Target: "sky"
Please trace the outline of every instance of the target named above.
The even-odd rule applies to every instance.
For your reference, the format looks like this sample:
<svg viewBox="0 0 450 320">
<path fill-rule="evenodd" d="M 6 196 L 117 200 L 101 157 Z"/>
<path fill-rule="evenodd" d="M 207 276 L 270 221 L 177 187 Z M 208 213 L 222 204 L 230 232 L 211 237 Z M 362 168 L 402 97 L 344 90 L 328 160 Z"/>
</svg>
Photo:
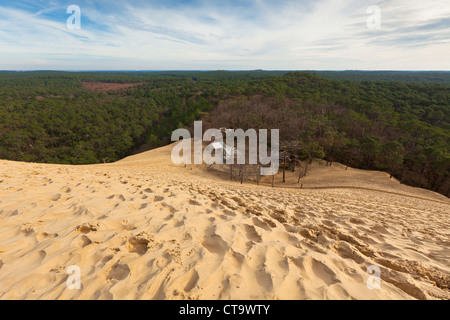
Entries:
<svg viewBox="0 0 450 320">
<path fill-rule="evenodd" d="M 241 0 L 133 0 L 0 0 L 0 70 L 242 70 L 450 70 L 450 0 Z M 79 19 L 75 11 L 67 11 L 72 4 L 80 9 Z M 80 29 L 72 29 L 78 20 Z"/>
</svg>

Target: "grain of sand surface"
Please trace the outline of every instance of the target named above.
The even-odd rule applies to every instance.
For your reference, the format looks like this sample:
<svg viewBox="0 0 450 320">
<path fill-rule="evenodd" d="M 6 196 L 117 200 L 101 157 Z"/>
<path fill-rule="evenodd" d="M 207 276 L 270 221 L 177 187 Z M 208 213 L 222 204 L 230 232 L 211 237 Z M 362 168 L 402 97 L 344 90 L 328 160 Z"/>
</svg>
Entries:
<svg viewBox="0 0 450 320">
<path fill-rule="evenodd" d="M 271 188 L 267 185 L 241 184 L 230 181 L 204 167 L 174 166 L 170 159 L 171 145 L 163 148 L 133 156 L 112 164 L 84 166 L 66 166 L 0 161 L 0 299 L 429 299 L 449 299 L 450 265 L 450 203 L 447 197 L 425 190 L 404 186 L 384 173 L 350 169 L 338 164 L 328 167 L 315 163 L 303 181 L 305 187 Z M 67 268 L 72 265 L 80 266 L 81 274 L 81 290 L 67 289 Z M 374 265 L 381 269 L 380 290 L 369 290 L 367 268 Z"/>
</svg>

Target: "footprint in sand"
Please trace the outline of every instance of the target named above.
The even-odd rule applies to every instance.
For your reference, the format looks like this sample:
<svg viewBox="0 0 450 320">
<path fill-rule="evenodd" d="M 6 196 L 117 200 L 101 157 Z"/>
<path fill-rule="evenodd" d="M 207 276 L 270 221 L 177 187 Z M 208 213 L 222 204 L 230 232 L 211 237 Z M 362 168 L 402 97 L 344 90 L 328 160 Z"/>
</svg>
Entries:
<svg viewBox="0 0 450 320">
<path fill-rule="evenodd" d="M 81 248 L 83 248 L 91 244 L 92 244 L 92 240 L 88 237 L 84 235 L 78 238 L 77 237 L 76 244 Z"/>
<path fill-rule="evenodd" d="M 270 219 L 264 218 L 263 222 L 264 221 L 270 228 L 276 228 L 276 224 L 272 221 Z"/>
<path fill-rule="evenodd" d="M 257 216 L 262 216 L 262 208 L 261 208 L 258 206 L 252 206 L 250 207 L 246 207 L 248 208 L 244 211 L 248 214 L 249 214 Z"/>
<path fill-rule="evenodd" d="M 163 202 L 162 204 L 161 202 L 161 207 L 166 208 L 167 208 L 172 215 L 176 213 L 177 211 L 178 210 L 174 207 L 165 202 Z"/>
<path fill-rule="evenodd" d="M 360 264 L 364 263 L 366 259 L 363 257 L 361 253 L 353 248 L 348 242 L 342 241 L 338 241 L 335 245 L 334 247 L 336 251 L 342 258 L 346 259 L 350 259 Z"/>
<path fill-rule="evenodd" d="M 39 254 L 39 259 L 40 257 L 41 261 L 47 256 L 47 254 L 45 250 L 41 250 L 37 253 Z"/>
<path fill-rule="evenodd" d="M 184 287 L 184 291 L 187 293 L 191 291 L 196 286 L 199 279 L 199 275 L 197 271 L 193 267 L 184 277 L 183 282 L 187 282 L 186 283 Z"/>
<path fill-rule="evenodd" d="M 364 224 L 366 223 L 362 220 L 358 218 L 351 217 L 349 220 L 351 223 L 358 224 Z"/>
<path fill-rule="evenodd" d="M 236 196 L 231 198 L 231 199 L 235 201 L 238 205 L 242 207 L 246 207 L 246 203 L 240 198 Z"/>
<path fill-rule="evenodd" d="M 155 202 L 160 202 L 164 200 L 165 198 L 161 196 L 153 196 L 152 200 Z"/>
<path fill-rule="evenodd" d="M 190 201 L 189 199 L 189 203 L 190 205 L 201 206 L 201 204 L 200 203 L 196 201 L 191 199 Z"/>
<path fill-rule="evenodd" d="M 46 232 L 42 232 L 37 235 L 37 240 L 41 241 L 42 240 L 46 239 L 50 239 L 58 237 L 58 234 L 57 233 L 53 234 L 50 234 Z"/>
<path fill-rule="evenodd" d="M 28 257 L 27 264 L 29 265 L 33 265 L 33 264 L 37 265 L 39 264 L 46 258 L 47 254 L 45 250 L 41 250 L 37 252 L 35 251 L 30 253 L 27 257 Z"/>
<path fill-rule="evenodd" d="M 246 257 L 242 254 L 237 252 L 232 249 L 231 248 L 226 257 L 226 260 L 229 261 L 231 267 L 232 267 L 236 269 L 241 269 L 243 264 L 245 261 Z"/>
<path fill-rule="evenodd" d="M 234 217 L 238 215 L 232 211 L 228 210 L 224 210 L 223 213 L 228 216 L 230 217 Z"/>
<path fill-rule="evenodd" d="M 301 273 L 305 275 L 305 278 L 308 278 L 314 281 L 318 286 L 323 285 L 329 286 L 335 283 L 342 283 L 338 278 L 336 273 L 325 264 L 325 263 L 310 256 L 298 258 L 288 257 L 288 263 L 291 262 L 302 271 Z"/>
<path fill-rule="evenodd" d="M 127 247 L 128 251 L 134 253 L 138 253 L 139 255 L 143 255 L 148 251 L 148 247 L 149 243 L 153 241 L 148 235 L 136 235 L 138 236 L 131 237 L 128 241 Z"/>
<path fill-rule="evenodd" d="M 139 210 L 143 210 L 143 209 L 147 208 L 148 204 L 146 203 L 142 203 L 139 208 Z"/>
<path fill-rule="evenodd" d="M 258 218 L 253 216 L 252 221 L 254 225 L 267 231 L 271 231 L 272 229 L 266 222 L 262 221 Z"/>
<path fill-rule="evenodd" d="M 156 260 L 152 260 L 148 265 L 150 268 L 154 263 L 158 269 L 162 269 L 169 265 L 172 260 L 169 255 L 166 255 L 166 254 L 161 257 L 157 258 Z"/>
<path fill-rule="evenodd" d="M 252 267 L 255 271 L 254 275 L 257 283 L 267 292 L 271 291 L 273 288 L 273 282 L 271 273 L 267 269 L 266 262 L 267 264 L 266 252 L 267 254 L 267 248 L 263 247 L 252 247 L 251 251 L 248 253 L 247 257 L 250 258 L 247 262 L 248 265 Z"/>
<path fill-rule="evenodd" d="M 109 200 L 116 199 L 120 199 L 118 200 L 124 201 L 126 200 L 124 196 L 121 194 L 117 195 L 111 195 L 108 197 L 106 198 Z"/>
<path fill-rule="evenodd" d="M 247 237 L 250 241 L 259 242 L 263 241 L 262 240 L 261 236 L 256 230 L 254 226 L 245 224 L 247 225 L 244 225 L 244 229 Z"/>
<path fill-rule="evenodd" d="M 61 191 L 65 193 L 69 193 L 73 190 L 71 188 L 66 186 L 67 187 L 64 187 Z"/>
<path fill-rule="evenodd" d="M 76 231 L 80 233 L 87 234 L 91 232 L 95 232 L 98 231 L 99 227 L 99 225 L 98 223 L 94 223 L 90 222 L 92 223 L 85 223 L 81 225 L 76 228 Z"/>
<path fill-rule="evenodd" d="M 74 215 L 86 215 L 90 214 L 90 213 L 89 209 L 88 209 L 82 205 L 78 207 L 76 205 L 74 208 Z"/>
<path fill-rule="evenodd" d="M 287 222 L 286 217 L 287 215 L 285 211 L 277 209 L 278 210 L 275 210 L 270 214 L 272 218 L 273 218 L 282 224 Z"/>
<path fill-rule="evenodd" d="M 329 227 L 336 228 L 337 226 L 334 222 L 327 219 L 325 220 L 323 220 L 322 223 L 327 226 Z"/>
<path fill-rule="evenodd" d="M 289 224 L 285 224 L 283 225 L 286 231 L 290 233 L 298 233 L 298 228 Z"/>
<path fill-rule="evenodd" d="M 15 209 L 17 210 L 12 211 L 9 215 L 9 217 L 15 216 L 19 214 L 20 213 L 19 210 Z"/>
<path fill-rule="evenodd" d="M 61 194 L 57 194 L 51 197 L 51 201 L 57 201 L 61 199 Z"/>
<path fill-rule="evenodd" d="M 205 237 L 205 238 L 202 243 L 203 247 L 204 247 L 211 253 L 221 255 L 225 255 L 226 253 L 230 248 L 228 244 L 218 235 L 213 235 L 209 237 Z"/>
<path fill-rule="evenodd" d="M 35 233 L 34 227 L 33 229 L 31 226 L 22 225 L 19 230 L 22 234 L 23 232 L 25 236 L 29 236 L 34 233 Z"/>
<path fill-rule="evenodd" d="M 114 255 L 107 255 L 109 256 L 105 256 L 101 261 L 100 268 L 102 268 L 110 261 L 114 258 Z"/>
<path fill-rule="evenodd" d="M 123 280 L 127 278 L 130 274 L 131 272 L 129 266 L 126 264 L 120 264 L 119 261 L 117 263 L 112 266 L 110 271 L 106 279 L 109 280 Z"/>
</svg>

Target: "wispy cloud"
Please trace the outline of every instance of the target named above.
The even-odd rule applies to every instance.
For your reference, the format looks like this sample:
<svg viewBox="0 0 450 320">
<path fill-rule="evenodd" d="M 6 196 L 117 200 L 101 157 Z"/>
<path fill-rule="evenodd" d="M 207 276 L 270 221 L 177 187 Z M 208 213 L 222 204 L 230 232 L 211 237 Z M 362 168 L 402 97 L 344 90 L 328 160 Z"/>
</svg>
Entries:
<svg viewBox="0 0 450 320">
<path fill-rule="evenodd" d="M 72 0 L 81 8 L 82 30 L 68 30 L 66 26 L 68 2 L 60 0 L 43 1 L 5 0 L 0 5 L 0 69 L 63 69 L 68 70 L 91 69 L 313 69 L 341 69 L 450 70 L 450 7 L 447 0 L 380 0 L 286 0 L 280 1 L 258 0 L 193 1 L 167 0 L 106 1 Z M 378 5 L 381 10 L 381 29 L 369 30 L 366 23 L 369 16 L 366 11 L 370 5 Z"/>
</svg>

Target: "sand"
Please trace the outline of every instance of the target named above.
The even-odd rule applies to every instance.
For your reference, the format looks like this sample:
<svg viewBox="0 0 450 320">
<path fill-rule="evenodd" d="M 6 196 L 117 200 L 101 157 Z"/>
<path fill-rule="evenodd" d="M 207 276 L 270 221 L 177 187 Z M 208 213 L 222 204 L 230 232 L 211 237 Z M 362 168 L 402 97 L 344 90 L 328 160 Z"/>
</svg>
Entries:
<svg viewBox="0 0 450 320">
<path fill-rule="evenodd" d="M 330 167 L 315 162 L 304 179 L 302 190 L 290 177 L 286 188 L 232 182 L 206 167 L 176 166 L 171 163 L 170 154 L 172 146 L 133 156 L 113 164 L 85 166 L 66 166 L 0 161 L 0 299 L 333 299 L 450 299 L 450 265 L 450 203 L 448 198 L 432 192 L 402 185 L 384 173 L 349 169 L 337 163 Z M 81 272 L 81 290 L 67 288 L 68 266 L 77 265 Z M 381 272 L 380 289 L 368 289 L 367 282 L 370 276 L 366 269 L 373 265 L 379 267 Z"/>
</svg>

